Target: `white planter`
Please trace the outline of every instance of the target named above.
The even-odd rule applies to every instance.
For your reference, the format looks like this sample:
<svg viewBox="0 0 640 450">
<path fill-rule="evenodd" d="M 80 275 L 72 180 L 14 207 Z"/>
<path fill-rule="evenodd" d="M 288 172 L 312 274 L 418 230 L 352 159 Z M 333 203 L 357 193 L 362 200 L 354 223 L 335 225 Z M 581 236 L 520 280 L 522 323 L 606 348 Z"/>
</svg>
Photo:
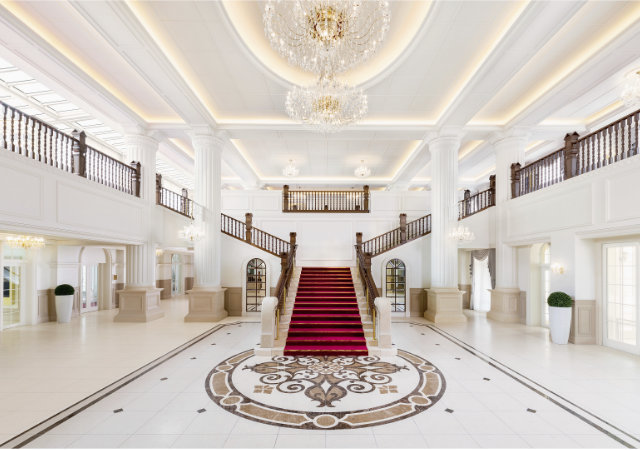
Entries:
<svg viewBox="0 0 640 450">
<path fill-rule="evenodd" d="M 56 296 L 55 301 L 57 321 L 59 323 L 66 323 L 70 322 L 72 311 L 74 295 L 66 295 L 64 296 Z"/>
<path fill-rule="evenodd" d="M 552 342 L 556 344 L 567 344 L 570 332 L 572 309 L 571 307 L 553 307 L 549 306 L 549 321 L 551 337 Z"/>
</svg>

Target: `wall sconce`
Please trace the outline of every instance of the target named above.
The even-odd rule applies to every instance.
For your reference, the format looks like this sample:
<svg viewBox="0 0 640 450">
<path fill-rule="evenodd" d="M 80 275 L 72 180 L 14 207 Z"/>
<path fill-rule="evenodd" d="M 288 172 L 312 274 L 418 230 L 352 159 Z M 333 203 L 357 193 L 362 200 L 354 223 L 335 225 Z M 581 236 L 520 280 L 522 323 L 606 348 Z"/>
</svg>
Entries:
<svg viewBox="0 0 640 450">
<path fill-rule="evenodd" d="M 550 267 L 551 271 L 556 274 L 564 274 L 565 268 L 559 263 L 552 263 Z"/>
<path fill-rule="evenodd" d="M 159 248 L 158 250 L 157 248 L 155 252 L 157 257 L 159 257 L 163 255 L 164 254 L 164 250 Z"/>
</svg>

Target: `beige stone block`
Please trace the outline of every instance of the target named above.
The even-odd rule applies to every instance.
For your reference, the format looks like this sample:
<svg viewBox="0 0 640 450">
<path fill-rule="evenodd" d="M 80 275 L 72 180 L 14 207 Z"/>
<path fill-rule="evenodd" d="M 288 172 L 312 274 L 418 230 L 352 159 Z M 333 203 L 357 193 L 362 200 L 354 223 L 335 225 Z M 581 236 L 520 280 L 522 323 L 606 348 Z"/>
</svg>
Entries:
<svg viewBox="0 0 640 450">
<path fill-rule="evenodd" d="M 521 301 L 520 290 L 517 288 L 503 288 L 491 290 L 491 309 L 487 314 L 487 318 L 495 321 L 513 323 L 519 323 L 521 314 L 520 310 L 522 306 Z"/>
<path fill-rule="evenodd" d="M 215 288 L 209 287 L 197 287 L 187 292 L 189 299 L 189 311 L 185 318 L 185 322 L 217 322 L 228 316 L 225 306 L 225 294 L 226 288 L 219 287 Z"/>
<path fill-rule="evenodd" d="M 426 319 L 435 323 L 465 323 L 467 319 L 462 310 L 462 300 L 463 292 L 455 288 L 432 288 L 427 290 L 427 309 L 424 315 Z"/>
<path fill-rule="evenodd" d="M 592 344 L 590 345 L 596 344 L 596 314 L 597 312 L 595 300 L 574 300 L 572 308 L 572 320 L 570 332 L 569 341 L 574 344 Z"/>
<path fill-rule="evenodd" d="M 146 322 L 164 317 L 164 313 L 160 307 L 160 297 L 161 289 L 153 287 L 128 287 L 118 292 L 119 296 L 119 312 L 114 319 L 115 322 Z"/>
</svg>

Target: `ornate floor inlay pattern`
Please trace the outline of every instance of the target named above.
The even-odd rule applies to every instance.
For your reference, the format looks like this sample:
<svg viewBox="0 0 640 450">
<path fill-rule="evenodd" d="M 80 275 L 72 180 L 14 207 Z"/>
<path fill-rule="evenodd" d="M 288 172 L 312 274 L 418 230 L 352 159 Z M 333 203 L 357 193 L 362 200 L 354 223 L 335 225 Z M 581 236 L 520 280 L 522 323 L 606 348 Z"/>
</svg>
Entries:
<svg viewBox="0 0 640 450">
<path fill-rule="evenodd" d="M 384 359 L 373 356 L 346 356 L 307 357 L 279 356 L 268 358 L 254 356 L 253 349 L 231 357 L 218 365 L 208 375 L 205 385 L 208 394 L 218 405 L 231 412 L 247 419 L 278 426 L 312 429 L 336 429 L 355 428 L 379 425 L 412 416 L 429 408 L 440 399 L 444 392 L 446 384 L 442 374 L 434 365 L 420 357 L 399 349 L 397 357 Z"/>
</svg>

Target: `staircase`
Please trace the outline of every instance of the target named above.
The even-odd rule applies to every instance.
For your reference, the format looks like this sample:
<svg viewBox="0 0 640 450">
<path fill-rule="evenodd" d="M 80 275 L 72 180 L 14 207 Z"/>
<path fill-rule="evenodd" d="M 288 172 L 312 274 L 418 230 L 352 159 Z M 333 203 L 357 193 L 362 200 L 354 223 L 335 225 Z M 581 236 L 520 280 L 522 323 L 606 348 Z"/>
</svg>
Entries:
<svg viewBox="0 0 640 450">
<path fill-rule="evenodd" d="M 284 351 L 284 355 L 367 355 L 368 351 L 358 305 L 353 279 L 349 268 L 323 267 L 303 267 L 301 273 Z"/>
</svg>

